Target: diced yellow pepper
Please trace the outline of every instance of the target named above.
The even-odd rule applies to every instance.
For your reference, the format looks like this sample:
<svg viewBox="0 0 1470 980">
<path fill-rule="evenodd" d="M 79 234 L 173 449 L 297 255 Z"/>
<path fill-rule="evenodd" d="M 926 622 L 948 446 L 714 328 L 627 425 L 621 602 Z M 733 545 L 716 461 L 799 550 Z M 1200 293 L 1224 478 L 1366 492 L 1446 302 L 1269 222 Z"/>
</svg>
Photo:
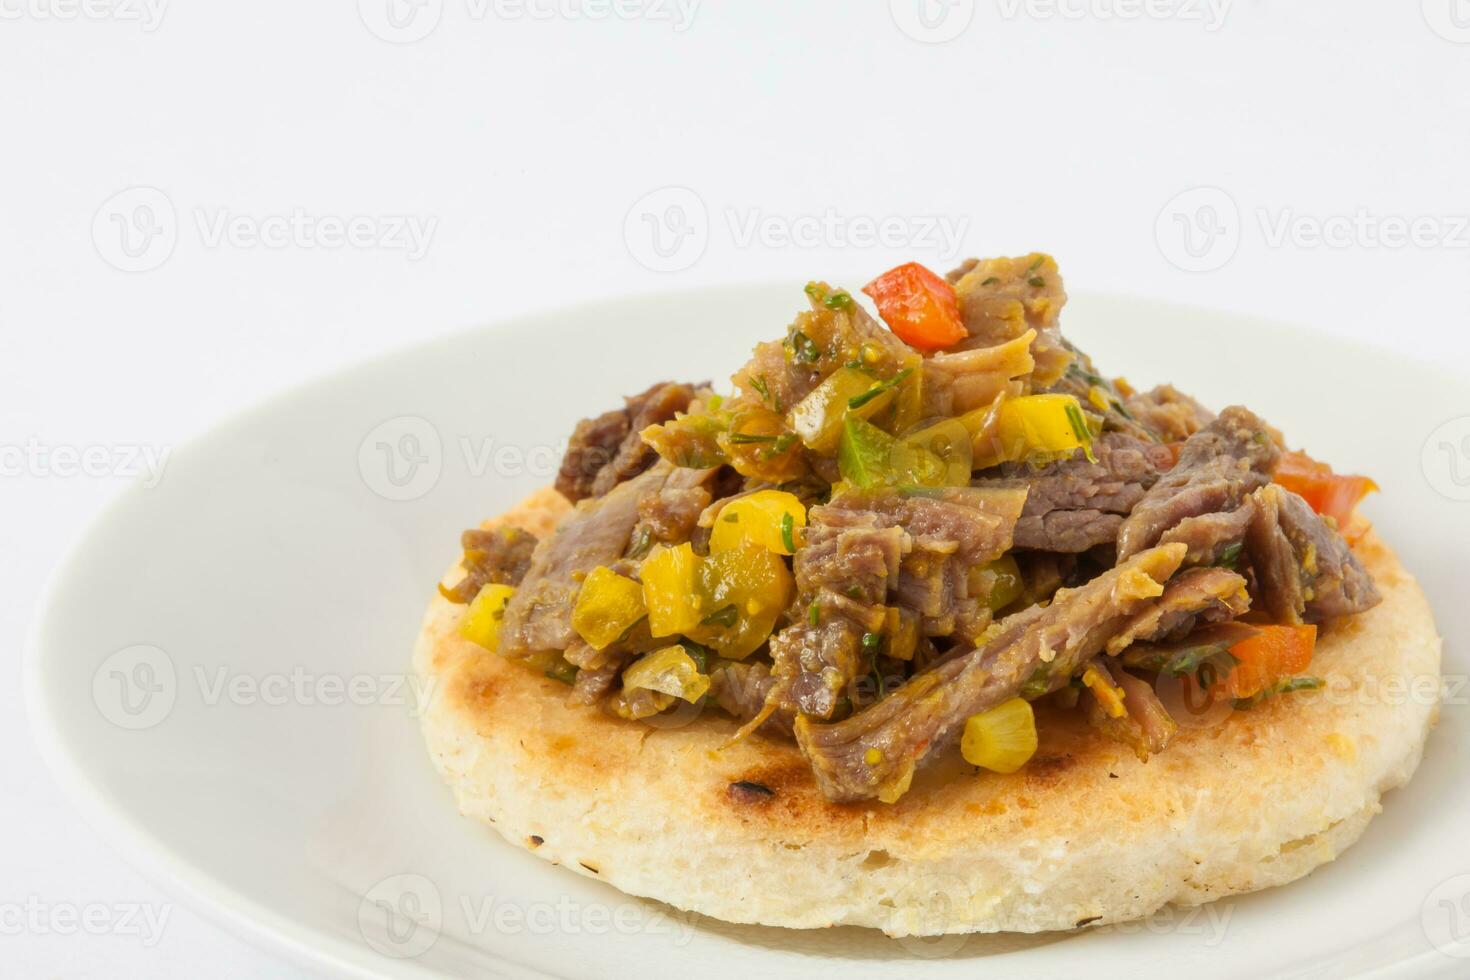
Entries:
<svg viewBox="0 0 1470 980">
<path fill-rule="evenodd" d="M 572 627 L 594 649 L 603 649 L 625 635 L 646 613 L 642 585 L 602 565 L 591 571 L 583 581 L 571 617 Z"/>
<path fill-rule="evenodd" d="M 469 605 L 459 627 L 459 635 L 493 652 L 498 650 L 498 636 L 506 604 L 516 590 L 508 585 L 491 583 L 483 586 Z"/>
<path fill-rule="evenodd" d="M 645 689 L 679 698 L 692 703 L 698 701 L 710 688 L 710 678 L 699 671 L 698 666 L 681 645 L 672 645 L 645 655 L 626 669 L 621 676 L 624 690 Z"/>
<path fill-rule="evenodd" d="M 965 760 L 973 765 L 1001 773 L 1013 773 L 1025 765 L 1035 753 L 1038 743 L 1034 714 L 1030 703 L 1021 698 L 1013 698 L 989 710 L 970 717 L 967 721 L 961 743 L 961 753 Z"/>
<path fill-rule="evenodd" d="M 755 543 L 777 554 L 792 555 L 799 540 L 799 531 L 807 525 L 806 508 L 794 494 L 776 490 L 762 490 L 736 499 L 721 509 L 712 530 L 709 547 L 712 554 L 732 550 L 747 542 Z"/>
<path fill-rule="evenodd" d="M 1067 454 L 1080 448 L 1091 458 L 1092 434 L 1076 396 L 1061 394 L 1040 394 L 1008 399 L 1000 407 L 993 438 L 980 447 L 979 457 L 974 461 L 978 469 L 1004 462 L 1039 458 L 1044 459 Z"/>
<path fill-rule="evenodd" d="M 644 561 L 641 570 L 643 598 L 647 613 L 650 632 L 655 637 L 688 634 L 698 626 L 702 617 L 702 605 L 698 587 L 698 570 L 700 561 L 688 542 L 673 547 L 661 546 L 655 548 Z"/>
<path fill-rule="evenodd" d="M 778 555 L 758 545 L 746 543 L 737 548 L 714 553 L 700 564 L 698 572 L 699 588 L 707 614 L 698 628 L 689 636 L 714 648 L 723 658 L 739 660 L 754 652 L 770 635 L 781 612 L 789 606 L 794 592 L 793 580 L 784 560 Z"/>
</svg>

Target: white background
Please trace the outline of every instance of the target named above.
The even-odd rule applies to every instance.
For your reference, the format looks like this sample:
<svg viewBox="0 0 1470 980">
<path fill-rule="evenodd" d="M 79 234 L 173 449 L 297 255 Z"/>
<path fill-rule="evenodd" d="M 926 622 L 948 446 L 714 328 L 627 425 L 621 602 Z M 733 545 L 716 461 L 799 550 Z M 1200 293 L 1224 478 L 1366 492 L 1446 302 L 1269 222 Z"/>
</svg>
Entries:
<svg viewBox="0 0 1470 980">
<path fill-rule="evenodd" d="M 1 459 L 0 626 L 11 671 L 0 688 L 0 907 L 144 903 L 171 916 L 155 946 L 129 935 L 61 935 L 0 921 L 0 972 L 17 976 L 292 976 L 291 967 L 222 933 L 125 866 L 72 813 L 32 748 L 21 691 L 20 654 L 39 591 L 66 548 L 128 477 L 95 452 L 93 474 L 69 472 L 64 448 L 115 454 L 169 447 L 264 396 L 379 352 L 499 317 L 607 295 L 721 281 L 873 273 L 912 257 L 946 269 L 951 258 L 917 215 L 963 231 L 963 255 L 1051 250 L 1073 288 L 1114 290 L 1280 317 L 1461 369 L 1470 350 L 1470 3 L 1460 0 L 1153 1 L 1153 15 L 1123 18 L 1130 0 L 1038 2 L 931 0 L 932 33 L 913 15 L 918 0 L 709 0 L 696 4 L 620 2 L 647 16 L 595 18 L 567 0 L 402 2 L 403 31 L 390 27 L 386 0 L 218 4 L 157 0 L 0 0 L 0 435 Z M 269 245 L 252 236 L 297 212 L 314 222 L 363 218 L 364 244 L 339 245 L 316 223 Z M 403 215 L 433 232 L 411 253 L 393 230 Z M 1303 365 L 1302 381 L 1344 397 L 1401 397 L 1404 393 L 1341 391 Z M 862 244 L 864 226 L 893 218 L 889 247 Z M 1394 246 L 1382 240 L 1413 221 L 1420 241 Z M 1321 227 L 1346 235 L 1332 245 L 1308 237 Z M 56 463 L 14 449 L 64 450 Z M 513 365 L 486 365 L 486 385 Z"/>
</svg>

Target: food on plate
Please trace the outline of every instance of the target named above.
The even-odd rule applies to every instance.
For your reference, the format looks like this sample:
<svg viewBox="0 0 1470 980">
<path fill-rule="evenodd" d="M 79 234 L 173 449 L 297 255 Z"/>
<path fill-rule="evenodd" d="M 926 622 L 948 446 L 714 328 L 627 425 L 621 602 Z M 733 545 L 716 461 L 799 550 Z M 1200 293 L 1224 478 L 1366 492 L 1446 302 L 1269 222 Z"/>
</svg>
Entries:
<svg viewBox="0 0 1470 980">
<path fill-rule="evenodd" d="M 660 382 L 575 427 L 555 484 L 461 538 L 462 556 L 428 608 L 415 666 L 439 691 L 423 721 L 431 752 L 465 811 L 538 854 L 631 892 L 732 921 L 796 927 L 858 924 L 895 934 L 1062 929 L 1121 920 L 1290 881 L 1334 857 L 1360 834 L 1384 793 L 1411 776 L 1435 713 L 1433 702 L 1360 696 L 1385 682 L 1438 681 L 1439 640 L 1424 596 L 1356 507 L 1377 485 L 1289 447 L 1283 434 L 1242 404 L 1212 409 L 1168 384 L 1141 391 L 1103 370 L 1059 332 L 1066 293 L 1055 261 L 1040 254 L 968 262 L 945 277 L 909 262 L 853 293 L 816 282 L 782 337 L 758 345 L 723 392 L 706 383 Z"/>
</svg>

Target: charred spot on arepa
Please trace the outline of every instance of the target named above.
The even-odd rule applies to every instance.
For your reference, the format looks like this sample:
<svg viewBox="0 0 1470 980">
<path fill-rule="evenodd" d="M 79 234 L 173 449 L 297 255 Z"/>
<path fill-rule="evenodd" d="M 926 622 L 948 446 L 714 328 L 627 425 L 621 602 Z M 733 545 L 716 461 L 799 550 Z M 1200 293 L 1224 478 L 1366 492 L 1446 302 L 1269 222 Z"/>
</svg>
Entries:
<svg viewBox="0 0 1470 980">
<path fill-rule="evenodd" d="M 752 805 L 765 804 L 770 802 L 776 795 L 775 789 L 757 781 L 741 779 L 730 783 L 728 787 L 728 794 L 731 800 L 737 803 Z"/>
</svg>

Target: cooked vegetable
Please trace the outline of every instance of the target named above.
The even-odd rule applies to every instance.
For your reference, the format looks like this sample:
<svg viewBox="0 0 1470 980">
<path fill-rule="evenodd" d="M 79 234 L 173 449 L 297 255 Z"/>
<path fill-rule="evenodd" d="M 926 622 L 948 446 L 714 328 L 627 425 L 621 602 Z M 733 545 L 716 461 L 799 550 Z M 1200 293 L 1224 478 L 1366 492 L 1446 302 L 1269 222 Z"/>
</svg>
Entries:
<svg viewBox="0 0 1470 980">
<path fill-rule="evenodd" d="M 1091 427 L 1075 396 L 1060 394 L 1038 394 L 1009 399 L 1002 403 L 995 418 L 994 436 L 978 448 L 976 467 L 983 468 L 1010 461 L 1044 462 L 1069 455 L 1080 448 L 1089 459 L 1093 459 Z"/>
<path fill-rule="evenodd" d="M 710 685 L 710 677 L 700 672 L 698 665 L 681 645 L 671 645 L 645 655 L 628 667 L 622 675 L 624 691 L 649 690 L 694 703 L 706 694 Z"/>
<path fill-rule="evenodd" d="M 1020 598 L 1024 590 L 1024 584 L 1020 570 L 1015 558 L 1010 554 L 970 570 L 970 591 L 972 595 L 985 597 L 986 605 L 994 612 L 998 612 Z"/>
<path fill-rule="evenodd" d="M 938 459 L 944 464 L 945 472 L 941 479 L 943 485 L 968 486 L 972 473 L 972 441 L 968 430 L 957 419 L 945 419 L 927 426 L 904 437 L 903 443 L 925 451 Z"/>
<path fill-rule="evenodd" d="M 908 263 L 893 269 L 870 282 L 862 291 L 873 299 L 883 320 L 895 334 L 913 347 L 930 351 L 952 346 L 968 335 L 960 315 L 957 296 L 953 287 L 946 281 L 918 263 Z"/>
<path fill-rule="evenodd" d="M 643 564 L 641 571 L 643 598 L 647 611 L 649 628 L 653 637 L 661 637 L 689 633 L 699 626 L 703 616 L 698 589 L 698 568 L 700 560 L 688 542 L 675 546 L 655 547 Z"/>
<path fill-rule="evenodd" d="M 820 453 L 830 453 L 836 448 L 841 437 L 844 419 L 848 417 L 869 418 L 890 404 L 895 396 L 893 386 L 883 387 L 884 383 L 862 369 L 845 366 L 837 370 L 792 409 L 787 418 L 787 425 L 800 438 L 807 448 Z"/>
<path fill-rule="evenodd" d="M 498 637 L 506 603 L 515 592 L 514 588 L 506 585 L 493 583 L 483 586 L 469 605 L 459 627 L 459 635 L 493 652 L 498 650 Z"/>
<path fill-rule="evenodd" d="M 1217 692 L 1236 699 L 1248 699 L 1282 681 L 1302 673 L 1309 666 L 1316 642 L 1317 629 L 1315 625 L 1293 626 L 1270 625 L 1262 627 L 1257 635 L 1231 646 L 1229 652 L 1238 662 L 1226 678 L 1217 685 Z"/>
<path fill-rule="evenodd" d="M 798 497 L 788 492 L 767 489 L 736 499 L 721 509 L 712 530 L 709 545 L 712 554 L 738 548 L 744 542 L 752 542 L 778 554 L 791 555 L 796 551 L 797 530 L 806 526 L 807 520 L 806 508 Z"/>
<path fill-rule="evenodd" d="M 1038 741 L 1032 704 L 1017 696 L 967 720 L 961 742 L 962 757 L 969 763 L 999 773 L 1014 773 L 1031 759 L 1037 749 Z"/>
<path fill-rule="evenodd" d="M 1288 452 L 1283 454 L 1273 478 L 1276 483 L 1304 498 L 1316 513 L 1332 518 L 1340 530 L 1348 528 L 1357 505 L 1370 493 L 1380 489 L 1369 477 L 1354 475 L 1338 475 L 1326 464 L 1318 462 L 1301 452 Z"/>
<path fill-rule="evenodd" d="M 647 613 L 641 584 L 600 565 L 589 573 L 582 583 L 572 614 L 572 627 L 592 648 L 601 649 L 624 637 Z"/>
<path fill-rule="evenodd" d="M 1090 665 L 1082 672 L 1082 682 L 1093 694 L 1108 717 L 1121 718 L 1128 713 L 1124 703 L 1126 695 L 1122 688 L 1116 684 L 1106 670 L 1094 665 Z"/>
<path fill-rule="evenodd" d="M 1302 691 L 1320 689 L 1324 683 L 1320 678 L 1308 676 L 1296 676 L 1275 683 L 1265 688 L 1248 698 L 1234 699 L 1233 708 L 1244 710 L 1254 707 L 1264 701 L 1277 696 Z"/>
<path fill-rule="evenodd" d="M 696 576 L 699 603 L 706 613 L 698 625 L 681 631 L 712 647 L 725 659 L 738 660 L 747 657 L 766 641 L 782 611 L 790 604 L 794 590 L 791 574 L 781 556 L 759 543 L 745 542 L 736 547 L 714 552 L 708 558 L 698 561 Z"/>
<path fill-rule="evenodd" d="M 939 487 L 947 485 L 955 475 L 949 464 L 934 453 L 913 443 L 895 438 L 872 424 L 850 416 L 845 422 L 838 452 L 839 471 L 843 479 L 854 486 L 866 489 L 881 486 L 916 486 Z M 958 481 L 958 485 L 969 484 L 969 474 L 967 469 L 964 479 Z"/>
</svg>

